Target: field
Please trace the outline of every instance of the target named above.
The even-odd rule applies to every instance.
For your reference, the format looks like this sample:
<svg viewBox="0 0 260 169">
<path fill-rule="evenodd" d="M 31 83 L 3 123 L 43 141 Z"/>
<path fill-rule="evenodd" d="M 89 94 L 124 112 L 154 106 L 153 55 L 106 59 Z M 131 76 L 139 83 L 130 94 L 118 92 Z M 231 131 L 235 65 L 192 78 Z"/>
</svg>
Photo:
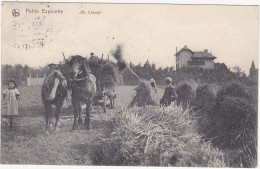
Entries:
<svg viewBox="0 0 260 169">
<path fill-rule="evenodd" d="M 98 108 L 94 107 L 91 119 L 92 130 L 86 130 L 82 125 L 77 132 L 71 132 L 72 125 L 73 123 L 72 118 L 61 118 L 61 124 L 59 132 L 52 132 L 48 135 L 44 134 L 44 127 L 45 123 L 44 114 L 44 109 L 41 101 L 40 94 L 41 86 L 23 87 L 18 88 L 21 94 L 21 98 L 19 108 L 19 117 L 15 119 L 15 126 L 13 130 L 10 130 L 8 126 L 8 119 L 1 119 L 1 164 L 40 164 L 53 165 L 57 164 L 62 165 L 92 165 L 89 155 L 89 148 L 94 140 L 106 134 L 107 125 L 109 125 L 108 121 L 110 118 L 109 114 L 113 113 L 117 113 L 123 108 L 128 106 L 134 94 L 134 86 L 120 86 L 116 88 L 117 97 L 115 103 L 115 110 L 108 109 L 107 114 L 104 114 L 101 107 Z M 64 117 L 73 115 L 72 109 L 69 102 L 65 100 L 61 115 Z M 162 97 L 163 89 L 158 89 L 159 96 Z"/>
<path fill-rule="evenodd" d="M 1 164 L 33 164 L 56 165 L 96 165 L 157 166 L 202 167 L 255 167 L 257 163 L 257 139 L 256 135 L 257 127 L 257 106 L 256 87 L 248 87 L 238 83 L 232 83 L 221 86 L 214 84 L 203 86 L 195 83 L 187 82 L 176 85 L 176 92 L 178 96 L 175 102 L 168 107 L 148 106 L 128 108 L 128 107 L 135 94 L 135 86 L 118 86 L 115 91 L 117 96 L 114 109 L 108 109 L 105 114 L 102 107 L 93 107 L 91 115 L 91 130 L 87 130 L 81 125 L 77 131 L 71 131 L 73 123 L 73 112 L 70 100 L 70 90 L 68 100 L 65 100 L 61 115 L 59 131 L 55 131 L 53 126 L 49 134 L 44 133 L 45 120 L 44 115 L 44 110 L 40 95 L 41 86 L 35 86 L 27 87 L 23 86 L 18 88 L 21 94 L 19 105 L 19 117 L 15 118 L 14 130 L 10 130 L 7 119 L 1 118 Z M 164 90 L 158 87 L 158 97 L 162 97 Z M 4 112 L 4 105 L 0 107 Z M 139 102 L 144 101 L 143 96 Z"/>
</svg>

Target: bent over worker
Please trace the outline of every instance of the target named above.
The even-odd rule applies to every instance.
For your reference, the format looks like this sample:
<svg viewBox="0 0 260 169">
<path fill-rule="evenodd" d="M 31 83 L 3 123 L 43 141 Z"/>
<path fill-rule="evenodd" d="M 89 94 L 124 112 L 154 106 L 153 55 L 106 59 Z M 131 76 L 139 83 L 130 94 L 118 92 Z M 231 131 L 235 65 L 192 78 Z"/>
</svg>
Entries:
<svg viewBox="0 0 260 169">
<path fill-rule="evenodd" d="M 172 103 L 175 99 L 176 101 L 177 95 L 174 88 L 173 89 L 172 82 L 172 78 L 168 77 L 165 78 L 166 88 L 164 94 L 160 101 L 160 105 L 165 106 L 169 106 L 171 103 L 171 101 Z"/>
</svg>

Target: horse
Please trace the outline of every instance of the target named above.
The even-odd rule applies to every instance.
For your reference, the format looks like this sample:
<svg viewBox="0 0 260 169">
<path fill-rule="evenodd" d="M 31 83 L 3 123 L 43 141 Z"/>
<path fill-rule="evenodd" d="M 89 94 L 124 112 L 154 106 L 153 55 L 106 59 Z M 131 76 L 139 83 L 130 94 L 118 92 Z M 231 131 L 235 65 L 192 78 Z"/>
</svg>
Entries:
<svg viewBox="0 0 260 169">
<path fill-rule="evenodd" d="M 63 103 L 68 94 L 67 91 L 67 82 L 65 78 L 59 69 L 54 69 L 56 70 L 52 70 L 49 74 L 44 80 L 42 87 L 41 94 L 42 100 L 45 110 L 45 117 L 46 121 L 45 130 L 47 133 L 50 128 L 52 113 L 52 105 L 56 105 L 55 116 L 56 120 L 55 124 L 55 128 L 56 132 L 58 130 L 60 114 Z"/>
<path fill-rule="evenodd" d="M 88 66 L 86 62 L 86 58 L 82 58 L 84 57 L 77 55 L 71 57 L 70 60 L 66 61 L 69 64 L 70 68 L 70 81 L 72 92 L 71 97 L 72 95 L 72 103 L 74 115 L 74 122 L 72 128 L 72 130 L 77 130 L 79 124 L 82 124 L 81 109 L 81 103 L 87 104 L 86 105 L 86 116 L 84 122 L 86 129 L 90 129 L 90 114 L 92 110 L 92 104 L 97 91 L 96 80 L 95 76 L 91 74 Z"/>
</svg>

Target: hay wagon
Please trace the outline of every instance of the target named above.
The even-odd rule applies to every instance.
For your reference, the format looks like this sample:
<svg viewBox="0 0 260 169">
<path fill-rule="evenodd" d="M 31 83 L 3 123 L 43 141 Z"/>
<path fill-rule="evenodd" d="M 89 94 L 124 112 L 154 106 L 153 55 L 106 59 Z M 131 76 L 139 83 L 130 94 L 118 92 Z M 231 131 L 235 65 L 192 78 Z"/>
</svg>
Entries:
<svg viewBox="0 0 260 169">
<path fill-rule="evenodd" d="M 113 91 L 108 91 L 110 90 L 106 91 L 101 90 L 97 92 L 97 96 L 94 99 L 93 107 L 94 106 L 102 106 L 104 110 L 105 113 L 107 108 L 113 109 L 114 108 L 114 104 L 116 96 L 115 91 L 114 93 L 114 89 Z"/>
</svg>

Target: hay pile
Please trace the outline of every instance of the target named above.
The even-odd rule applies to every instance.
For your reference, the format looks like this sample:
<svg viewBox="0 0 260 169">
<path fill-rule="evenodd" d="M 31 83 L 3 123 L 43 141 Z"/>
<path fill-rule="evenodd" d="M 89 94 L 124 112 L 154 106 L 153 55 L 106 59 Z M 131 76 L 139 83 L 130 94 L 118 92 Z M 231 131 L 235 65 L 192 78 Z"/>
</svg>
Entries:
<svg viewBox="0 0 260 169">
<path fill-rule="evenodd" d="M 213 89 L 208 86 L 210 85 L 202 85 L 204 86 L 199 86 L 196 90 L 196 95 L 192 102 L 193 109 L 195 113 L 197 118 L 198 118 L 197 122 L 198 126 L 198 132 L 203 135 L 206 136 L 210 134 L 210 132 L 209 127 L 215 122 L 211 119 L 212 117 L 213 109 L 215 105 L 215 96 L 212 90 Z M 207 137 L 204 137 L 204 139 L 207 139 Z"/>
<path fill-rule="evenodd" d="M 113 125 L 111 133 L 105 138 L 96 140 L 94 145 L 90 146 L 91 153 L 90 157 L 94 165 L 113 165 L 136 166 L 165 166 L 172 165 L 176 167 L 180 166 L 183 167 L 223 167 L 227 164 L 225 164 L 222 152 L 213 148 L 209 142 L 206 143 L 201 140 L 201 136 L 196 131 L 196 121 L 192 113 L 189 109 L 183 110 L 181 106 L 177 106 L 175 103 L 166 108 L 157 106 L 136 107 L 124 110 L 116 115 L 112 123 Z"/>
<path fill-rule="evenodd" d="M 219 119 L 219 121 L 215 127 L 217 131 L 218 135 L 218 139 L 216 139 L 216 143 L 221 143 L 223 147 L 239 147 L 243 144 L 244 138 L 249 132 L 256 132 L 256 126 L 257 112 L 252 103 L 252 98 L 247 91 L 245 86 L 238 84 L 233 83 L 222 88 L 217 94 L 216 105 L 214 110 L 215 114 L 214 115 L 215 119 Z"/>
<path fill-rule="evenodd" d="M 106 60 L 100 59 L 96 56 L 91 56 L 88 61 L 91 73 L 96 76 L 97 82 L 97 86 L 99 91 L 103 91 L 105 88 L 108 89 L 114 88 L 121 80 L 119 79 L 123 77 L 121 77 L 116 64 L 110 61 Z"/>
<path fill-rule="evenodd" d="M 196 95 L 192 102 L 192 106 L 194 106 L 194 110 L 199 110 L 204 112 L 209 110 L 213 107 L 215 106 L 215 97 L 213 92 L 209 86 L 207 85 L 202 85 L 204 86 L 199 86 L 196 90 Z"/>
<path fill-rule="evenodd" d="M 181 104 L 185 107 L 187 107 L 193 98 L 194 96 L 194 92 L 191 86 L 185 82 L 186 83 L 183 83 L 177 86 L 176 90 L 177 98 L 176 100 L 178 105 Z"/>
<path fill-rule="evenodd" d="M 215 105 L 212 109 L 209 119 L 211 119 L 211 123 L 207 126 L 204 127 L 208 130 L 207 137 L 213 139 L 212 142 L 214 145 L 222 148 L 238 150 L 243 153 L 238 153 L 239 155 L 236 160 L 238 161 L 234 167 L 241 167 L 240 164 L 244 167 L 256 167 L 256 160 L 257 128 L 257 106 L 254 102 L 252 96 L 244 85 L 237 83 L 232 83 L 225 86 L 220 90 L 218 91 Z"/>
<path fill-rule="evenodd" d="M 154 81 L 148 81 L 144 80 L 140 82 L 139 86 L 135 88 L 136 93 L 131 102 L 130 103 L 129 107 L 140 106 L 151 105 L 155 105 L 155 106 L 159 105 L 159 97 L 158 97 L 156 85 Z M 153 85 L 154 87 L 151 86 Z"/>
</svg>

